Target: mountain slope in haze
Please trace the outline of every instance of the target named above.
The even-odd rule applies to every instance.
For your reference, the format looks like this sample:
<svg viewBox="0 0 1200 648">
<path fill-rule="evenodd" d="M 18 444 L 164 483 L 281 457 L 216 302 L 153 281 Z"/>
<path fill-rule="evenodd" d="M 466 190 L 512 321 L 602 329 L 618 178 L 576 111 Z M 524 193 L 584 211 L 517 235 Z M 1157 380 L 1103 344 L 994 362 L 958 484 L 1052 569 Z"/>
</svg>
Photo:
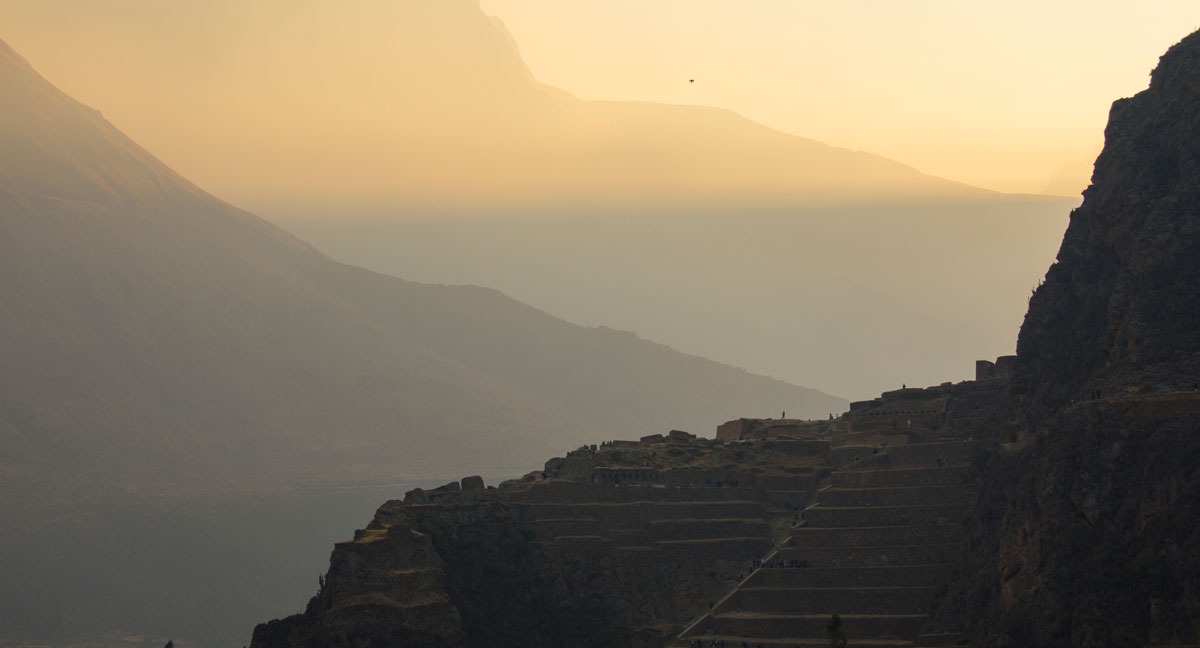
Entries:
<svg viewBox="0 0 1200 648">
<path fill-rule="evenodd" d="M 178 464 L 210 468 L 252 462 L 270 467 L 349 464 L 527 460 L 580 439 L 632 436 L 682 423 L 707 426 L 743 411 L 773 412 L 780 409 L 819 417 L 844 405 L 843 401 L 695 358 L 610 330 L 577 328 L 486 289 L 413 284 L 332 262 L 277 228 L 209 196 L 156 160 L 89 109 L 56 91 L 5 45 L 0 60 L 3 155 L 0 160 L 0 349 L 5 357 L 0 412 L 8 464 L 91 465 L 138 474 Z"/>
<path fill-rule="evenodd" d="M 162 164 L 92 110 L 59 92 L 0 41 L 0 547 L 2 643 L 14 632 L 39 639 L 68 632 L 94 641 L 103 630 L 202 636 L 207 645 L 228 645 L 228 631 L 262 616 L 280 614 L 305 593 L 282 573 L 297 571 L 292 557 L 321 554 L 331 538 L 311 534 L 325 523 L 294 512 L 323 510 L 309 500 L 326 495 L 356 502 L 355 484 L 383 487 L 400 482 L 478 472 L 498 476 L 526 470 L 576 445 L 683 428 L 709 434 L 716 423 L 749 412 L 821 417 L 844 408 L 846 401 L 684 354 L 613 329 L 576 327 L 486 288 L 416 284 L 333 262 L 278 228 L 212 197 Z M 186 581 L 186 592 L 161 596 Z M 284 539 L 315 546 L 276 546 Z"/>
<path fill-rule="evenodd" d="M 187 39 L 206 33 L 198 25 L 221 26 L 206 39 L 164 52 L 160 30 L 147 31 L 134 16 L 163 11 L 156 2 L 137 0 L 120 9 L 80 7 L 88 24 L 110 24 L 123 35 L 120 46 L 103 40 L 101 29 L 75 34 L 70 47 L 106 50 L 104 74 L 119 73 L 155 92 L 115 92 L 101 85 L 88 86 L 92 103 L 101 103 L 176 167 L 236 203 L 268 207 L 272 218 L 318 208 L 328 216 L 371 210 L 486 209 L 540 205 L 695 205 L 880 200 L 921 197 L 980 197 L 994 194 L 923 174 L 891 160 L 781 133 L 722 109 L 622 101 L 584 101 L 534 80 L 504 24 L 482 12 L 477 0 L 408 0 L 396 3 L 267 0 L 250 7 L 232 0 L 218 0 L 191 8 L 189 28 L 165 37 Z M 165 115 L 178 117 L 162 128 Z"/>
</svg>

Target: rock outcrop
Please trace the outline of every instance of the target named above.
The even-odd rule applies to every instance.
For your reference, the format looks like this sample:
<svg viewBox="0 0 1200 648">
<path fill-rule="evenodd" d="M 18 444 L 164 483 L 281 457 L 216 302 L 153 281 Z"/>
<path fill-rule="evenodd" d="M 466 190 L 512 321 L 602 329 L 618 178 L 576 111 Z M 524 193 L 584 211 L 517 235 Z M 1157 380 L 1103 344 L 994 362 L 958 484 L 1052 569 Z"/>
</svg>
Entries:
<svg viewBox="0 0 1200 648">
<path fill-rule="evenodd" d="M 680 439 L 673 442 L 619 442 L 584 448 L 549 463 L 546 470 L 484 490 L 462 490 L 456 482 L 431 491 L 416 490 L 381 507 L 368 528 L 335 548 L 323 588 L 301 615 L 258 626 L 252 644 L 258 648 L 410 645 L 425 646 L 662 646 L 749 572 L 751 564 L 784 537 L 798 507 L 809 503 L 830 467 L 831 445 L 800 439 L 778 439 L 734 446 L 703 440 Z"/>
<path fill-rule="evenodd" d="M 972 530 L 952 587 L 943 598 L 933 629 L 977 646 L 1116 646 L 1194 644 L 1200 639 L 1200 481 L 1194 468 L 1200 457 L 1200 352 L 1200 45 L 1200 32 L 1187 37 L 1163 56 L 1146 91 L 1113 104 L 1104 147 L 1082 206 L 1073 212 L 1057 261 L 1033 296 L 1020 336 L 1012 390 L 1029 430 L 1026 446 L 989 463 L 970 523 Z"/>
<path fill-rule="evenodd" d="M 1182 394 L 1088 401 L 1063 410 L 1024 450 L 989 461 L 978 502 L 969 517 L 969 537 L 950 587 L 945 594 L 931 628 L 940 635 L 975 646 L 1124 646 L 1195 644 L 1200 636 L 1200 475 L 1194 470 L 1200 459 L 1200 394 Z"/>
<path fill-rule="evenodd" d="M 1057 259 L 1032 297 L 1018 340 L 1017 387 L 1027 393 L 1033 417 L 1044 417 L 1071 401 L 1130 393 L 1152 393 L 1192 388 L 1200 379 L 1200 283 L 1200 82 L 1200 35 L 1193 34 L 1168 50 L 1152 74 L 1149 90 L 1113 103 L 1103 151 L 1097 159 L 1091 186 L 1085 191 L 1083 204 L 1073 212 Z"/>
</svg>

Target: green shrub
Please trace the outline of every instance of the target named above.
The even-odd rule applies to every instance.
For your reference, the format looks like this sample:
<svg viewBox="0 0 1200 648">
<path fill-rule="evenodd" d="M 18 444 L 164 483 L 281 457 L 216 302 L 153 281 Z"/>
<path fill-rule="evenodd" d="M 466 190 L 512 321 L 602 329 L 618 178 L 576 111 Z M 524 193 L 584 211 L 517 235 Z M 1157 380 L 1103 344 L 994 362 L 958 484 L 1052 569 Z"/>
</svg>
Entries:
<svg viewBox="0 0 1200 648">
<path fill-rule="evenodd" d="M 826 627 L 827 632 L 829 636 L 831 648 L 846 648 L 848 641 L 840 616 L 835 612 Z"/>
</svg>

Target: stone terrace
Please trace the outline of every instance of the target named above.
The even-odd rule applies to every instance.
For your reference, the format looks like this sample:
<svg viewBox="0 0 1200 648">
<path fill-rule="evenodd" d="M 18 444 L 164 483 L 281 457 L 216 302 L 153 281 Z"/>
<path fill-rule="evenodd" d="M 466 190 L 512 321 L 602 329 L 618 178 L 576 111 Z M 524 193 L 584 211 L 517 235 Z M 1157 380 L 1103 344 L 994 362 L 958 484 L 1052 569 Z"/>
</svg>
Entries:
<svg viewBox="0 0 1200 648">
<path fill-rule="evenodd" d="M 866 453 L 831 474 L 815 504 L 806 509 L 786 539 L 766 557 L 766 566 L 757 569 L 682 634 L 676 645 L 725 640 L 727 646 L 815 646 L 829 643 L 826 627 L 834 613 L 839 614 L 851 646 L 910 646 L 927 621 L 936 590 L 949 579 L 951 566 L 945 562 L 962 536 L 961 517 L 971 496 L 967 460 L 976 444 L 968 442 L 943 442 L 902 446 Z"/>
</svg>

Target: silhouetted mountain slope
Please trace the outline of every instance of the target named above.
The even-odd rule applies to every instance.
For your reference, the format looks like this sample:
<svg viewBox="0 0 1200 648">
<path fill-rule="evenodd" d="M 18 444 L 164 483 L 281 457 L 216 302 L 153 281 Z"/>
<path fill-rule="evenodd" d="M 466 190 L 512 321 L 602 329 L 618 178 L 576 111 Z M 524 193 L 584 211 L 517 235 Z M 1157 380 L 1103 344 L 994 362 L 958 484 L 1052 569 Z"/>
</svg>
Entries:
<svg viewBox="0 0 1200 648">
<path fill-rule="evenodd" d="M 529 207 L 535 205 L 744 206 L 748 200 L 773 205 L 801 202 L 894 200 L 899 197 L 988 197 L 992 193 L 919 173 L 910 167 L 871 154 L 837 148 L 770 129 L 725 109 L 619 101 L 585 101 L 535 80 L 502 22 L 483 13 L 477 0 L 410 0 L 395 2 L 314 0 L 299 7 L 283 0 L 261 0 L 252 11 L 234 0 L 213 0 L 189 10 L 195 20 L 223 26 L 210 57 L 161 50 L 171 32 L 147 34 L 136 26 L 123 30 L 130 49 L 145 56 L 116 56 L 124 73 L 155 89 L 151 100 L 94 89 L 121 123 L 196 181 L 238 204 L 262 206 L 273 219 L 312 209 L 329 218 L 371 210 L 402 211 L 463 208 Z M 165 114 L 187 127 L 161 127 Z M 117 20 L 108 11 L 95 20 Z"/>
<path fill-rule="evenodd" d="M 700 432 L 747 411 L 821 417 L 846 406 L 843 400 L 684 354 L 622 332 L 574 326 L 486 288 L 416 284 L 333 262 L 283 231 L 202 191 L 146 152 L 92 110 L 60 93 L 0 41 L 0 520 L 0 569 L 11 577 L 0 591 L 0 628 L 36 634 L 146 628 L 208 633 L 285 609 L 289 579 L 228 565 L 285 565 L 283 560 L 256 559 L 231 540 L 244 530 L 255 535 L 255 551 L 302 555 L 300 544 L 272 550 L 269 529 L 306 528 L 281 542 L 304 542 L 318 523 L 277 509 L 306 510 L 307 493 L 480 470 L 505 475 L 580 444 L 689 427 Z M 172 586 L 170 574 L 185 574 L 189 592 L 165 599 L 160 592 Z"/>
<path fill-rule="evenodd" d="M 560 104 L 570 120 L 563 148 L 574 153 L 568 168 L 578 169 L 579 177 L 561 180 L 572 196 L 586 196 L 589 203 L 603 204 L 623 196 L 640 204 L 665 205 L 680 204 L 710 207 L 714 202 L 734 206 L 822 203 L 827 201 L 856 202 L 896 201 L 915 198 L 986 197 L 993 193 L 923 174 L 903 164 L 873 154 L 835 147 L 810 139 L 782 133 L 724 109 L 637 102 L 563 100 Z"/>
<path fill-rule="evenodd" d="M 165 464 L 227 468 L 246 462 L 262 466 L 494 461 L 535 458 L 582 438 L 633 436 L 689 422 L 707 427 L 740 411 L 784 409 L 819 416 L 843 406 L 840 400 L 747 374 L 612 331 L 575 327 L 486 289 L 413 284 L 332 262 L 277 228 L 209 196 L 174 173 L 90 110 L 56 91 L 5 45 L 0 63 L 3 155 L 0 159 L 0 296 L 4 375 L 0 417 L 23 454 L 53 465 L 92 466 L 134 474 Z"/>
</svg>

